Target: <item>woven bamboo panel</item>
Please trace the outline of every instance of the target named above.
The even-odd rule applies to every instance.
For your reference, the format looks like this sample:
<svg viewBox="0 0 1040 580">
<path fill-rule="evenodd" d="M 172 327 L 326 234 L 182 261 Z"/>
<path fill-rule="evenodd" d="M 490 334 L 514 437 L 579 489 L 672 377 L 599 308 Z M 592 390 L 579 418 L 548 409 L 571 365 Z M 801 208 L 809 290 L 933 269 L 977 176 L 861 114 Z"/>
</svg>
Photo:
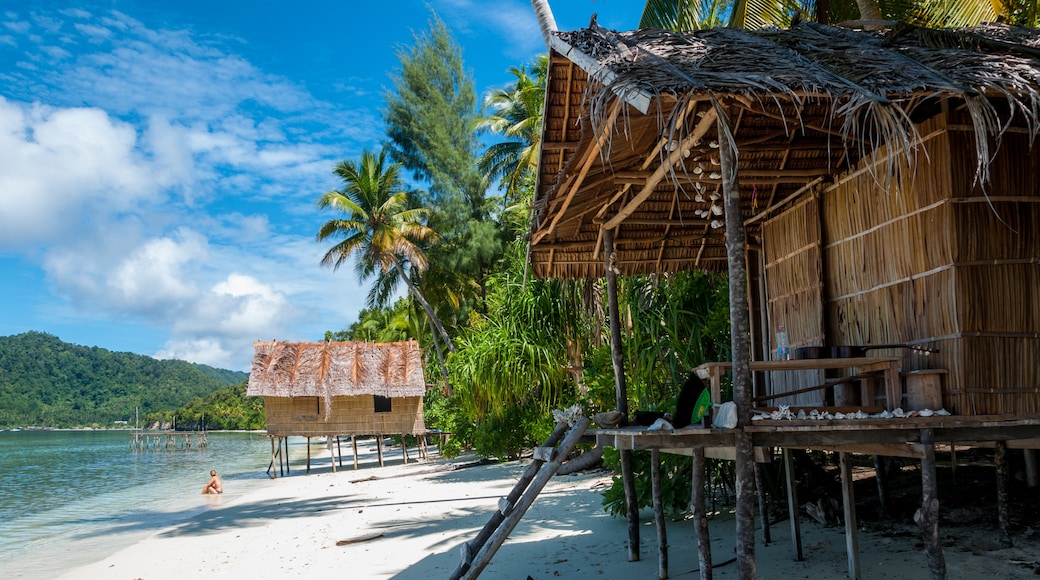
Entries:
<svg viewBox="0 0 1040 580">
<path fill-rule="evenodd" d="M 770 330 L 766 334 L 769 344 L 768 352 L 774 357 L 777 350 L 776 332 L 781 326 L 785 327 L 791 347 L 823 344 L 823 310 L 819 208 L 818 200 L 812 196 L 765 222 L 762 230 L 768 317 Z M 789 391 L 825 382 L 823 371 L 778 372 L 769 373 L 765 389 L 767 394 Z M 772 400 L 774 405 L 822 405 L 824 394 L 822 390 Z"/>
<path fill-rule="evenodd" d="M 407 397 L 391 399 L 392 411 L 385 413 L 375 413 L 374 408 L 374 397 L 370 395 L 349 397 L 338 396 L 332 398 L 332 408 L 326 420 L 324 402 L 321 397 L 304 397 L 305 404 L 301 406 L 297 398 L 279 397 L 264 397 L 268 434 L 279 436 L 418 434 L 426 432 L 422 407 L 422 397 Z M 313 404 L 317 404 L 317 412 L 312 415 L 300 414 L 300 408 L 308 408 Z"/>
</svg>

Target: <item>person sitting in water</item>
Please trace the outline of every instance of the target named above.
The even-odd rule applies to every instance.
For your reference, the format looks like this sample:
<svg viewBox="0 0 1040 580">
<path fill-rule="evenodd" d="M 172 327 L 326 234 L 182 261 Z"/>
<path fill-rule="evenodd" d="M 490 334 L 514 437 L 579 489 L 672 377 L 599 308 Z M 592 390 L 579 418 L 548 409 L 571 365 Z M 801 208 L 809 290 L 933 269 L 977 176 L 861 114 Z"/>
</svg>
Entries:
<svg viewBox="0 0 1040 580">
<path fill-rule="evenodd" d="M 215 470 L 211 470 L 210 475 L 211 477 L 209 481 L 202 490 L 202 494 L 222 494 L 223 490 L 221 479 L 217 476 L 217 472 Z"/>
</svg>

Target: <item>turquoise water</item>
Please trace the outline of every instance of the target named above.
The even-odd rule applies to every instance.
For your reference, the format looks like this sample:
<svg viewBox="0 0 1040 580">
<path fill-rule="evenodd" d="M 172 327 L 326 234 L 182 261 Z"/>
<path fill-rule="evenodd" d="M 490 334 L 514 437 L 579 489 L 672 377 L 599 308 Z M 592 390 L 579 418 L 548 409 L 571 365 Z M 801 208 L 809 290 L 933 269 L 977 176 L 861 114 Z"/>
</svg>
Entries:
<svg viewBox="0 0 1040 580">
<path fill-rule="evenodd" d="M 208 480 L 210 469 L 216 469 L 224 482 L 225 493 L 220 500 L 228 502 L 267 481 L 266 469 L 270 459 L 270 441 L 265 434 L 210 432 L 206 449 L 158 451 L 131 451 L 128 431 L 25 431 L 0 433 L 0 578 L 53 578 L 73 567 L 99 560 L 159 529 L 178 523 L 210 507 L 200 490 Z"/>
</svg>

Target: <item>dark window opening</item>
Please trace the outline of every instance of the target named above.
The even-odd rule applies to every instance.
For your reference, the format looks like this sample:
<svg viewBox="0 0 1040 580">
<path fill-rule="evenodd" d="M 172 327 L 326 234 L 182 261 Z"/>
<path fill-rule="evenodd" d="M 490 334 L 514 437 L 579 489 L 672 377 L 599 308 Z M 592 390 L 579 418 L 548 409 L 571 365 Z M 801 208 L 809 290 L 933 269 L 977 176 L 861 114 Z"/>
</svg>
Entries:
<svg viewBox="0 0 1040 580">
<path fill-rule="evenodd" d="M 391 398 L 374 395 L 374 411 L 377 413 L 387 413 L 391 412 Z"/>
</svg>

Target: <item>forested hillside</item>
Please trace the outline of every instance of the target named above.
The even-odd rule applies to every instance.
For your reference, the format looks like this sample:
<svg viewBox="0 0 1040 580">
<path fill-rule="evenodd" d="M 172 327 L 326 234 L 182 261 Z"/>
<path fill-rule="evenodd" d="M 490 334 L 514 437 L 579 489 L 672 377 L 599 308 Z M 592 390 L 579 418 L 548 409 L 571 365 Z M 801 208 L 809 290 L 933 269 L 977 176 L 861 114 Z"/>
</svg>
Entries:
<svg viewBox="0 0 1040 580">
<path fill-rule="evenodd" d="M 174 360 L 158 360 L 151 357 L 65 343 L 55 336 L 37 331 L 0 338 L 0 427 L 31 426 L 53 427 L 112 426 L 115 421 L 128 421 L 132 426 L 137 409 L 142 420 L 147 413 L 177 409 L 198 397 L 203 397 L 227 386 L 247 380 L 248 374 Z"/>
</svg>

